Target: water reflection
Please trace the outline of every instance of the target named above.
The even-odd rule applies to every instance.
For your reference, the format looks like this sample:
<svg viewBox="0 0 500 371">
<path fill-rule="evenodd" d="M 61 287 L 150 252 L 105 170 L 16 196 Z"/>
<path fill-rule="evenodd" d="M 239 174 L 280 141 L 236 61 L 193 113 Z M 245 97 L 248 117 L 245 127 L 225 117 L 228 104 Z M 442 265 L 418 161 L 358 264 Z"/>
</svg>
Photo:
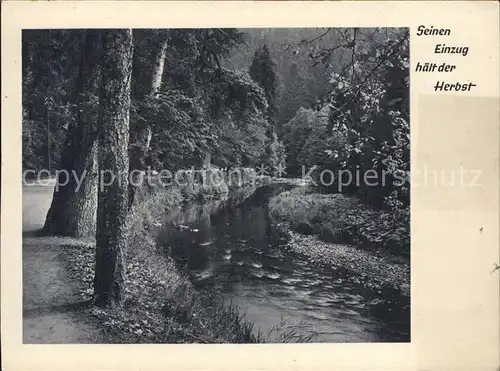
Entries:
<svg viewBox="0 0 500 371">
<path fill-rule="evenodd" d="M 209 287 L 218 291 L 228 300 L 238 305 L 261 330 L 266 332 L 283 319 L 292 324 L 302 323 L 304 335 L 314 331 L 317 335 L 315 340 L 319 342 L 362 342 L 385 341 L 409 341 L 409 303 L 391 291 L 374 292 L 346 281 L 345 273 L 315 266 L 292 254 L 284 254 L 278 245 L 284 240 L 273 226 L 268 216 L 267 199 L 276 189 L 264 187 L 243 202 L 230 199 L 209 202 L 203 205 L 190 205 L 170 214 L 160 236 L 168 253 L 172 255 L 181 269 L 186 270 L 194 284 L 201 288 Z"/>
</svg>

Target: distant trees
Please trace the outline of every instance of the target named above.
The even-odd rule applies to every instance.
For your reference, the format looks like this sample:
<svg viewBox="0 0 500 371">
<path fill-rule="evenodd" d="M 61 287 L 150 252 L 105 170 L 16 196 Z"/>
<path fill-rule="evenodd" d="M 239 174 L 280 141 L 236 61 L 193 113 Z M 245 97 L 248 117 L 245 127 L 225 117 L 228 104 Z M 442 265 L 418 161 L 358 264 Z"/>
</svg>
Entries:
<svg viewBox="0 0 500 371">
<path fill-rule="evenodd" d="M 283 138 L 287 156 L 287 171 L 293 176 L 299 177 L 301 173 L 301 165 L 298 160 L 300 152 L 302 151 L 309 136 L 312 132 L 316 123 L 316 112 L 311 109 L 306 109 L 301 107 L 292 119 L 285 124 L 283 128 Z"/>
<path fill-rule="evenodd" d="M 301 107 L 308 108 L 312 108 L 314 102 L 311 102 L 311 98 L 308 96 L 307 77 L 308 79 L 307 71 L 304 71 L 298 63 L 294 62 L 289 67 L 284 78 L 286 82 L 286 87 L 283 93 L 282 100 L 282 105 L 279 111 L 279 122 L 283 125 L 291 119 L 298 111 Z"/>
<path fill-rule="evenodd" d="M 271 122 L 274 123 L 277 107 L 276 108 L 277 85 L 276 64 L 272 61 L 268 46 L 265 44 L 256 50 L 251 64 L 249 70 L 250 77 L 260 85 L 264 90 L 268 104 L 268 110 L 267 115 Z"/>
<path fill-rule="evenodd" d="M 276 133 L 277 115 L 277 90 L 278 78 L 276 72 L 276 66 L 271 57 L 268 46 L 265 44 L 260 48 L 255 51 L 252 63 L 249 69 L 249 74 L 253 80 L 259 84 L 264 89 L 268 107 L 266 115 L 269 125 L 266 131 L 265 149 L 260 158 L 260 162 L 269 169 L 272 175 L 278 175 L 281 166 L 284 170 L 285 161 L 284 156 L 284 148 Z"/>
</svg>

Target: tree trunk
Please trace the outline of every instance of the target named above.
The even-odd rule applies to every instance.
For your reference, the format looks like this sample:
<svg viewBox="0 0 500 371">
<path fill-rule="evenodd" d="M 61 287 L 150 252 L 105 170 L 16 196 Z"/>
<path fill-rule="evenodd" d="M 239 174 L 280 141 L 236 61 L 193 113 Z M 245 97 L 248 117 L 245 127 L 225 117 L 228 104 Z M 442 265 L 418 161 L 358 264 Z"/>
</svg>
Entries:
<svg viewBox="0 0 500 371">
<path fill-rule="evenodd" d="M 202 167 L 206 169 L 210 169 L 211 167 L 211 152 L 207 151 L 205 151 L 205 154 Z"/>
<path fill-rule="evenodd" d="M 142 89 L 138 88 L 135 95 L 137 100 L 145 100 L 156 95 L 160 90 L 162 82 L 168 44 L 168 35 L 163 31 L 154 31 L 152 35 L 148 34 L 149 42 L 145 44 L 145 49 L 140 52 L 145 54 L 137 56 L 136 62 L 139 66 L 141 60 L 145 59 L 153 62 L 151 72 L 148 77 L 146 87 Z M 139 129 L 131 138 L 133 146 L 130 150 L 130 163 L 131 179 L 134 184 L 130 184 L 128 192 L 129 196 L 129 207 L 131 207 L 134 201 L 134 196 L 136 192 L 136 186 L 140 181 L 139 171 L 146 170 L 145 160 L 149 155 L 150 148 L 153 131 L 151 125 Z"/>
<path fill-rule="evenodd" d="M 163 74 L 166 57 L 166 53 L 168 44 L 168 38 L 165 35 L 161 41 L 157 51 L 155 58 L 155 63 L 153 69 L 151 87 L 151 94 L 153 95 L 157 93 L 161 87 L 163 79 Z"/>
<path fill-rule="evenodd" d="M 122 293 L 125 279 L 126 237 L 125 223 L 128 209 L 128 182 L 129 160 L 128 155 L 131 79 L 133 47 L 131 30 L 108 30 L 103 32 L 102 41 L 103 54 L 102 73 L 103 74 L 99 115 L 99 176 L 98 209 L 96 243 L 96 265 L 94 282 L 95 298 L 95 304 L 100 306 L 119 305 L 122 300 Z"/>
<path fill-rule="evenodd" d="M 59 173 L 51 205 L 46 218 L 44 229 L 46 233 L 76 237 L 94 237 L 96 229 L 97 197 L 97 129 L 98 85 L 100 78 L 99 55 L 99 31 L 90 30 L 84 35 L 82 57 L 79 80 L 80 80 L 79 94 L 77 99 L 78 117 L 76 125 L 70 127 L 66 141 L 62 152 L 60 170 L 64 171 Z"/>
<path fill-rule="evenodd" d="M 149 61 L 147 67 L 150 67 L 150 72 L 146 74 L 142 71 L 138 71 L 139 76 L 137 76 L 137 80 L 143 80 L 144 84 L 140 85 L 135 88 L 134 95 L 137 100 L 144 100 L 150 97 L 154 97 L 159 91 L 162 84 L 168 44 L 168 35 L 165 30 L 159 31 L 154 31 L 142 31 L 141 36 L 146 38 L 147 42 L 146 41 L 135 59 L 136 68 L 140 69 L 144 67 L 144 60 Z M 149 148 L 152 135 L 152 127 L 149 125 L 140 130 L 135 139 L 144 147 L 146 152 Z M 144 32 L 147 32 L 145 37 Z"/>
</svg>

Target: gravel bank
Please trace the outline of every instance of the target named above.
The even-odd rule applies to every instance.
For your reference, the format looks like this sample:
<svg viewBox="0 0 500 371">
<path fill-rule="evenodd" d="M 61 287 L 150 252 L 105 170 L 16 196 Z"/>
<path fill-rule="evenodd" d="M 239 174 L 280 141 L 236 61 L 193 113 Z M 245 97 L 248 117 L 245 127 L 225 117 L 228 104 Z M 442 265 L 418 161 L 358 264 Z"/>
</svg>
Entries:
<svg viewBox="0 0 500 371">
<path fill-rule="evenodd" d="M 279 229 L 287 235 L 288 239 L 287 243 L 283 245 L 283 249 L 299 254 L 307 258 L 313 263 L 330 266 L 336 269 L 345 269 L 353 274 L 349 279 L 353 281 L 375 289 L 383 287 L 391 287 L 400 291 L 402 295 L 410 296 L 410 265 L 406 263 L 401 263 L 391 262 L 387 256 L 379 255 L 364 251 L 352 246 L 328 243 L 321 240 L 316 236 L 310 235 L 305 235 L 292 231 L 289 227 L 284 224 L 278 224 Z"/>
</svg>

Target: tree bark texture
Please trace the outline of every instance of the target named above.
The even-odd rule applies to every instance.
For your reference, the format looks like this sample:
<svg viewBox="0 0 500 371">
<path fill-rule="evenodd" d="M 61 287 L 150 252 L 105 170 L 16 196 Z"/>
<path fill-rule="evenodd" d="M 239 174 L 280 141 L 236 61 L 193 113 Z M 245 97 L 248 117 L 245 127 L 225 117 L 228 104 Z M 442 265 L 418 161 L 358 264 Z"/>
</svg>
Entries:
<svg viewBox="0 0 500 371">
<path fill-rule="evenodd" d="M 131 79 L 133 50 L 131 30 L 107 30 L 102 32 L 102 81 L 99 116 L 99 181 L 96 244 L 96 265 L 94 283 L 96 305 L 103 306 L 112 306 L 119 305 L 123 298 L 123 289 L 125 278 L 125 263 L 127 243 L 125 225 L 128 208 L 128 192 L 129 160 L 128 155 Z"/>
<path fill-rule="evenodd" d="M 60 169 L 66 172 L 59 172 L 51 205 L 46 218 L 44 229 L 45 233 L 76 237 L 94 237 L 96 231 L 97 197 L 97 113 L 99 104 L 98 89 L 100 78 L 99 31 L 89 30 L 84 34 L 82 56 L 79 79 L 80 86 L 77 101 L 77 123 L 68 129 L 68 134 L 62 151 Z"/>
</svg>

